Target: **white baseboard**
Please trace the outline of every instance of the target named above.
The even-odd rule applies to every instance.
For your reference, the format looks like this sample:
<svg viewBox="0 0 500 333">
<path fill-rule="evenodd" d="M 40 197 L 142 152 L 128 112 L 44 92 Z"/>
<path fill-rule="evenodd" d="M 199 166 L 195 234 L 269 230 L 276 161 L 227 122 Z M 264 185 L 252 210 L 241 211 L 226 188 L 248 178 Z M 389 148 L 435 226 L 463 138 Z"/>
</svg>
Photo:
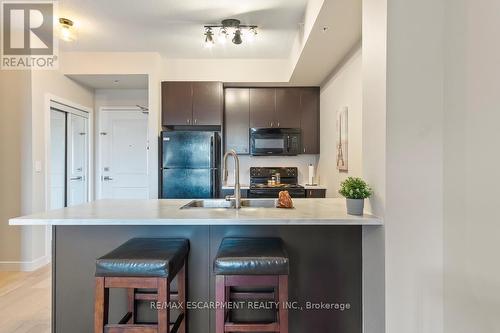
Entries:
<svg viewBox="0 0 500 333">
<path fill-rule="evenodd" d="M 0 271 L 19 271 L 28 272 L 33 271 L 46 265 L 51 262 L 51 256 L 44 256 L 31 261 L 0 261 Z"/>
</svg>

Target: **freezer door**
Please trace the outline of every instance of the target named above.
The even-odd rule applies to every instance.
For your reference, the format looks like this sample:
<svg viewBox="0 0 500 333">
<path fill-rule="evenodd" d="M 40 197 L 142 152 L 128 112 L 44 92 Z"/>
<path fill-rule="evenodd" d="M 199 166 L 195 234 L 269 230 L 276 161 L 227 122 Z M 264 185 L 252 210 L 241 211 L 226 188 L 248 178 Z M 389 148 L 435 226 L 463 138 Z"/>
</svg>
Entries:
<svg viewBox="0 0 500 333">
<path fill-rule="evenodd" d="M 214 197 L 214 192 L 216 188 L 214 185 L 214 175 L 216 174 L 216 170 L 212 169 L 164 169 L 162 177 L 163 177 L 162 182 L 163 186 L 162 191 L 162 198 L 174 198 L 185 199 L 210 198 Z"/>
<path fill-rule="evenodd" d="M 162 168 L 182 168 L 191 169 L 211 168 L 215 167 L 213 157 L 215 132 L 180 131 L 166 131 L 162 133 Z"/>
</svg>

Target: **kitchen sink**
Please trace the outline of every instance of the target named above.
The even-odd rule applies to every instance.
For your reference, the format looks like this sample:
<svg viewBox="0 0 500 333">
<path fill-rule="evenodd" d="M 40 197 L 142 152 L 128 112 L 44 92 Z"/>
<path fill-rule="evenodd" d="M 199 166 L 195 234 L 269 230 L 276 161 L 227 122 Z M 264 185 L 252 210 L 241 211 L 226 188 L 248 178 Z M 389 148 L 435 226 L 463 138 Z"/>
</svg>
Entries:
<svg viewBox="0 0 500 333">
<path fill-rule="evenodd" d="M 181 207 L 181 209 L 204 208 L 219 208 L 234 209 L 235 205 L 234 200 L 216 199 L 201 199 L 199 200 L 194 200 L 185 205 Z M 275 199 L 241 199 L 241 208 L 276 208 L 276 204 L 277 204 Z"/>
</svg>

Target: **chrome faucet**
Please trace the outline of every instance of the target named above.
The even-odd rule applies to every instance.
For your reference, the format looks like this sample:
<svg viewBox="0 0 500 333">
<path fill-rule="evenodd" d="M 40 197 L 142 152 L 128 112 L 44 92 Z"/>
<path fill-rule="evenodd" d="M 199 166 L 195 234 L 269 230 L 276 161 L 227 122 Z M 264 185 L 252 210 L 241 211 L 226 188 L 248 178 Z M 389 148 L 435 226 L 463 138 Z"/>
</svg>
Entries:
<svg viewBox="0 0 500 333">
<path fill-rule="evenodd" d="M 235 208 L 238 209 L 241 207 L 241 197 L 239 177 L 239 158 L 237 154 L 234 150 L 229 150 L 231 151 L 226 152 L 224 156 L 223 171 L 223 181 L 226 186 L 227 184 L 228 174 L 227 163 L 227 159 L 229 155 L 233 156 L 234 160 L 234 196 L 226 196 L 226 200 L 230 200 L 234 198 L 235 202 Z"/>
</svg>

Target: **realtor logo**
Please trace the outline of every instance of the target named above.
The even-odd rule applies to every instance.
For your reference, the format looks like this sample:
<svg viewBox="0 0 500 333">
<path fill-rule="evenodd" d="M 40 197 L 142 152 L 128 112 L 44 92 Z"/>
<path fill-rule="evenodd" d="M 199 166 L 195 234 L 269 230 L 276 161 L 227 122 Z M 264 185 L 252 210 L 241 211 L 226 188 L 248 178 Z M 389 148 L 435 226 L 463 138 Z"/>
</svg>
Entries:
<svg viewBox="0 0 500 333">
<path fill-rule="evenodd" d="M 55 69 L 57 57 L 55 53 L 56 47 L 56 39 L 54 33 L 54 22 L 55 2 L 42 1 L 24 2 L 4 1 L 2 4 L 2 50 L 1 69 Z"/>
</svg>

